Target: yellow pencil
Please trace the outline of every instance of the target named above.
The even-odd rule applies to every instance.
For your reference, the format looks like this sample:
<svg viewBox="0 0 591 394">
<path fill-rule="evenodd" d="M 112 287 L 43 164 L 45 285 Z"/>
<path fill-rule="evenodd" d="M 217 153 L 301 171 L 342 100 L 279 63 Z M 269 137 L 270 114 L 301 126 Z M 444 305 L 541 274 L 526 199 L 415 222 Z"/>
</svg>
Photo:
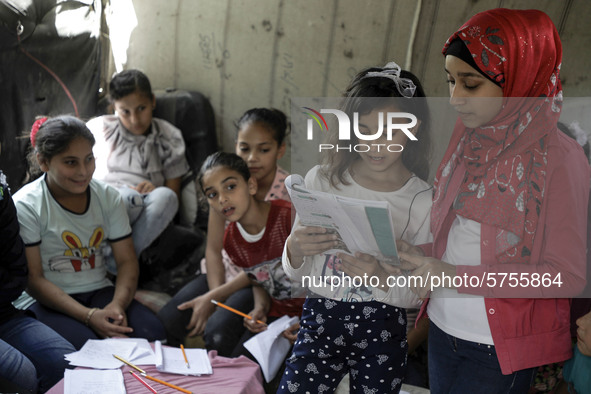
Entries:
<svg viewBox="0 0 591 394">
<path fill-rule="evenodd" d="M 190 367 L 185 350 L 183 344 L 180 345 L 180 346 L 185 362 L 188 369 L 190 369 Z"/>
<path fill-rule="evenodd" d="M 113 358 L 114 357 L 119 360 L 143 374 L 145 374 L 145 371 L 126 360 L 117 355 L 113 354 Z"/>
<path fill-rule="evenodd" d="M 175 389 L 185 393 L 188 394 L 192 394 L 192 392 L 188 390 L 184 389 L 180 387 L 164 381 L 159 379 L 143 373 L 142 375 L 147 379 L 151 380 L 164 385 Z"/>
<path fill-rule="evenodd" d="M 232 312 L 249 319 L 252 320 L 251 316 L 244 313 L 215 300 L 211 300 L 212 303 L 225 309 Z M 260 320 L 255 321 L 260 324 L 266 325 L 266 323 Z"/>
</svg>

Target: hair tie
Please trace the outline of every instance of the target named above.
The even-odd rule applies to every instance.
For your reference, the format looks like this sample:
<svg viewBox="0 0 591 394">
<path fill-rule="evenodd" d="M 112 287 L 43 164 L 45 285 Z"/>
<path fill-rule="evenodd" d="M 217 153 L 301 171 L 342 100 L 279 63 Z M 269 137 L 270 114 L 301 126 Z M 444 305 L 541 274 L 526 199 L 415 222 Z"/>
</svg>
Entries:
<svg viewBox="0 0 591 394">
<path fill-rule="evenodd" d="M 390 79 L 394 82 L 399 93 L 404 97 L 410 98 L 413 97 L 416 89 L 416 87 L 412 80 L 405 78 L 400 77 L 401 70 L 400 66 L 393 62 L 389 62 L 384 66 L 382 71 L 375 71 L 369 72 L 364 76 L 360 79 L 371 77 L 382 77 Z"/>
<path fill-rule="evenodd" d="M 40 128 L 48 119 L 48 117 L 42 117 L 34 121 L 31 129 L 30 138 L 31 143 L 33 147 L 35 147 L 36 137 L 36 135 Z"/>
</svg>

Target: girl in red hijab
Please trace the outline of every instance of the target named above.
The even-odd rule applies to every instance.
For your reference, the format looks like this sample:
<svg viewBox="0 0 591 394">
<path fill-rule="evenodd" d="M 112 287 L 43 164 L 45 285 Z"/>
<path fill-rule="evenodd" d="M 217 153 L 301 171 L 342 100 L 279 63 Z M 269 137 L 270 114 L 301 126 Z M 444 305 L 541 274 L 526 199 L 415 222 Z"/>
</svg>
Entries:
<svg viewBox="0 0 591 394">
<path fill-rule="evenodd" d="M 414 289 L 423 297 L 431 297 L 421 308 L 430 318 L 429 347 L 429 373 L 431 393 L 522 393 L 528 390 L 537 366 L 568 359 L 571 355 L 569 324 L 569 298 L 581 292 L 585 284 L 586 224 L 590 171 L 581 149 L 576 142 L 556 130 L 563 98 L 559 74 L 562 57 L 561 43 L 555 27 L 547 15 L 537 10 L 494 9 L 475 15 L 448 39 L 443 49 L 452 105 L 458 117 L 449 145 L 436 174 L 431 222 L 434 243 L 420 248 L 401 244 L 403 266 L 425 279 L 424 286 Z M 447 281 L 432 281 L 447 277 Z"/>
</svg>

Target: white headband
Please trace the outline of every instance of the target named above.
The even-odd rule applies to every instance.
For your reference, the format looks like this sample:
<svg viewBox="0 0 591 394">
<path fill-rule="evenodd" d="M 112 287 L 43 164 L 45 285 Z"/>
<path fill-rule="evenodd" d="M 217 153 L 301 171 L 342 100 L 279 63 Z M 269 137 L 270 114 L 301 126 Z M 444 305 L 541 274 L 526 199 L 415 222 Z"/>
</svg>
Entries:
<svg viewBox="0 0 591 394">
<path fill-rule="evenodd" d="M 389 62 L 384 66 L 382 71 L 373 72 L 369 72 L 360 79 L 371 77 L 382 77 L 390 79 L 394 82 L 400 94 L 404 97 L 410 98 L 414 96 L 416 88 L 415 84 L 409 79 L 400 77 L 401 68 L 394 62 Z"/>
</svg>

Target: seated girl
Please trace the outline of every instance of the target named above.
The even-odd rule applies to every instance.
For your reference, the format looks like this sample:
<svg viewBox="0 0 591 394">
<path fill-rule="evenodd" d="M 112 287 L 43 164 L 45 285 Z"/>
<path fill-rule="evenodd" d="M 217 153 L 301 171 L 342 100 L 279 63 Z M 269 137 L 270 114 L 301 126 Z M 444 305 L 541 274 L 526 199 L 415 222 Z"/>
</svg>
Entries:
<svg viewBox="0 0 591 394">
<path fill-rule="evenodd" d="M 225 325 L 226 312 L 215 308 L 207 299 L 203 298 L 189 306 L 185 302 L 194 299 L 230 281 L 243 271 L 234 263 L 223 248 L 224 230 L 228 221 L 224 216 L 210 212 L 208 219 L 206 253 L 201 265 L 202 274 L 175 295 L 173 299 L 159 311 L 159 316 L 166 326 L 169 344 L 176 345 L 182 343 L 187 335 L 192 336 L 204 333 L 204 339 L 207 347 L 218 349 L 219 355 L 230 356 L 243 328 L 238 326 L 238 331 Z M 289 174 L 279 167 L 277 162 L 285 153 L 285 139 L 287 132 L 287 119 L 284 113 L 276 109 L 266 108 L 252 108 L 244 113 L 236 123 L 237 128 L 235 152 L 245 161 L 252 178 L 256 181 L 257 187 L 255 198 L 260 201 L 269 201 L 277 199 L 288 200 L 288 195 L 283 182 Z M 238 309 L 250 309 L 253 305 L 252 291 L 245 288 L 232 293 L 226 301 L 229 306 Z M 187 330 L 186 326 L 190 319 L 194 322 L 191 330 Z M 220 335 L 219 332 L 232 333 L 230 341 L 228 335 Z"/>
<path fill-rule="evenodd" d="M 269 322 L 284 315 L 300 316 L 303 299 L 291 299 L 291 282 L 285 274 L 281 265 L 281 257 L 285 240 L 290 233 L 291 223 L 291 211 L 289 202 L 279 199 L 267 202 L 254 199 L 257 192 L 256 181 L 251 176 L 246 163 L 235 154 L 217 152 L 207 158 L 203 165 L 198 179 L 210 207 L 210 215 L 217 215 L 230 222 L 225 231 L 223 238 L 223 246 L 234 263 L 244 270 L 235 278 L 207 292 L 179 305 L 178 309 L 185 311 L 177 323 L 192 335 L 201 334 L 196 307 L 213 300 L 224 302 L 235 292 L 253 285 L 254 304 L 237 308 L 254 319 Z M 216 313 L 219 318 L 205 323 L 206 345 L 209 349 L 220 350 L 214 346 L 220 343 L 226 356 L 237 356 L 243 352 L 241 344 L 248 336 L 241 338 L 245 331 L 243 324 L 252 332 L 259 332 L 262 326 L 228 311 L 220 309 Z M 200 277 L 185 286 L 179 293 L 183 294 L 186 288 L 191 288 Z M 211 330 L 210 324 L 216 326 L 217 330 Z M 171 302 L 176 305 L 176 295 Z M 284 335 L 291 336 L 289 329 Z"/>
<path fill-rule="evenodd" d="M 288 124 L 286 115 L 281 110 L 270 108 L 253 108 L 246 111 L 236 123 L 237 130 L 236 137 L 235 153 L 245 161 L 252 176 L 257 182 L 257 191 L 255 198 L 262 201 L 270 201 L 276 199 L 289 200 L 289 195 L 283 182 L 289 173 L 277 165 L 278 160 L 282 158 L 286 149 L 285 138 L 287 134 Z M 206 256 L 201 263 L 201 273 L 210 272 L 207 281 L 211 289 L 233 278 L 241 271 L 231 260 L 222 246 L 222 237 L 226 220 L 216 215 L 209 215 L 208 220 L 208 234 L 206 252 Z"/>
<path fill-rule="evenodd" d="M 173 220 L 178 211 L 181 191 L 181 177 L 190 170 L 185 155 L 185 146 L 181 131 L 165 120 L 153 118 L 152 113 L 156 103 L 149 79 L 139 70 L 125 70 L 114 76 L 109 85 L 109 95 L 115 110 L 116 115 L 105 115 L 88 122 L 88 126 L 92 131 L 97 141 L 97 171 L 95 177 L 116 187 L 122 196 L 125 203 L 132 227 L 135 250 L 138 255 L 154 241 Z M 113 267 L 109 265 L 109 271 L 113 272 Z M 107 261 L 112 266 L 112 259 Z"/>
<path fill-rule="evenodd" d="M 83 122 L 71 116 L 62 116 L 38 121 L 31 134 L 33 149 L 30 162 L 45 174 L 22 188 L 14 195 L 20 226 L 20 234 L 25 243 L 29 274 L 28 290 L 18 300 L 17 306 L 32 311 L 38 319 L 52 328 L 69 341 L 79 350 L 88 339 L 134 336 L 154 340 L 166 337 L 163 326 L 152 312 L 133 299 L 136 288 L 139 270 L 129 223 L 121 196 L 113 187 L 92 178 L 95 167 L 93 152 L 94 137 Z M 108 278 L 100 247 L 105 241 L 110 241 L 117 268 L 118 274 L 115 286 Z"/>
</svg>

